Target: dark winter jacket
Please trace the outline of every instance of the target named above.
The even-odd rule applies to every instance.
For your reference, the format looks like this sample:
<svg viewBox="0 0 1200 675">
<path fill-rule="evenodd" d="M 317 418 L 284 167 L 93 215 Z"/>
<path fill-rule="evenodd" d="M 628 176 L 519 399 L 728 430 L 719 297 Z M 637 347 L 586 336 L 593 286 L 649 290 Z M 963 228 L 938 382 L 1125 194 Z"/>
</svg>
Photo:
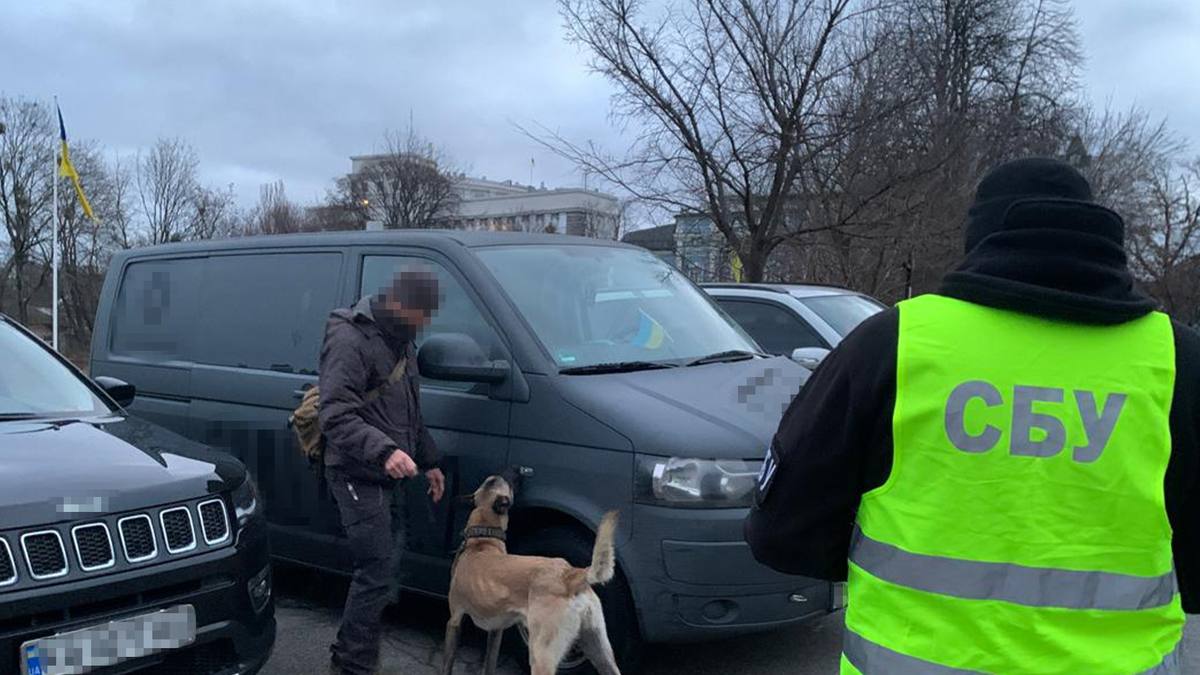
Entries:
<svg viewBox="0 0 1200 675">
<path fill-rule="evenodd" d="M 847 579 L 847 557 L 857 508 L 864 493 L 882 485 L 891 471 L 893 444 L 892 416 L 895 402 L 899 311 L 893 308 L 868 319 L 827 357 L 787 410 L 771 448 L 777 467 L 745 525 L 745 536 L 758 560 L 780 571 L 836 581 Z M 1052 208 L 1029 216 L 1034 220 L 1056 219 L 1051 227 L 1018 228 L 988 236 L 972 249 L 959 269 L 946 277 L 939 294 L 978 304 L 1077 323 L 1118 324 L 1146 315 L 1154 305 L 1135 290 L 1122 248 L 1116 241 L 1067 224 L 1076 221 Z M 1174 327 L 1177 371 L 1170 420 L 1172 453 L 1165 480 L 1166 508 L 1174 533 L 1175 560 L 1185 611 L 1200 614 L 1200 355 L 1200 334 L 1177 323 Z"/>
<path fill-rule="evenodd" d="M 374 319 L 369 298 L 365 298 L 351 308 L 334 310 L 328 319 L 320 357 L 319 378 L 320 393 L 319 424 L 326 441 L 325 464 L 359 479 L 384 483 L 391 481 L 384 469 L 385 462 L 396 448 L 406 452 L 423 472 L 436 467 L 440 460 L 439 452 L 423 422 L 419 401 L 419 381 L 414 347 L 410 341 L 398 342 L 389 338 Z M 363 395 L 386 381 L 402 354 L 408 359 L 403 379 L 388 385 L 376 400 L 363 406 Z"/>
</svg>

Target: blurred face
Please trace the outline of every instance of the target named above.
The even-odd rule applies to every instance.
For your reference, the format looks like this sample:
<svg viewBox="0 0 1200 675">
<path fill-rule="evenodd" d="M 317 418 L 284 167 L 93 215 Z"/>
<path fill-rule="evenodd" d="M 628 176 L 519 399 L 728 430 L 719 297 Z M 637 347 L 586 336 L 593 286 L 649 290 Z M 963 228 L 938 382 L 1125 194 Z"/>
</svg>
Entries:
<svg viewBox="0 0 1200 675">
<path fill-rule="evenodd" d="M 399 300 L 395 299 L 395 293 L 388 293 L 381 301 L 378 310 L 387 319 L 400 322 L 414 332 L 418 332 L 429 324 L 432 318 L 432 311 L 405 307 Z"/>
<path fill-rule="evenodd" d="M 414 336 L 429 324 L 440 302 L 435 277 L 424 272 L 405 272 L 396 276 L 390 286 L 381 289 L 374 307 L 377 317 L 385 324 L 402 327 L 406 332 Z"/>
</svg>

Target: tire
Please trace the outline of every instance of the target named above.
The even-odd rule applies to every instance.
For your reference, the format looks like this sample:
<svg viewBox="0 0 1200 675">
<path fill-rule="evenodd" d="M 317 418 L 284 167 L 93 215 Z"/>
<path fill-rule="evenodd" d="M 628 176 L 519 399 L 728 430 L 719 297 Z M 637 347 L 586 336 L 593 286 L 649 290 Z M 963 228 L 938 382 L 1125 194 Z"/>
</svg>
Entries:
<svg viewBox="0 0 1200 675">
<path fill-rule="evenodd" d="M 614 577 L 608 584 L 594 588 L 602 603 L 609 639 L 619 667 L 624 675 L 632 675 L 638 672 L 643 646 L 631 593 L 622 571 L 618 568 Z M 520 555 L 532 555 L 563 558 L 576 567 L 585 567 L 590 564 L 595 537 L 581 528 L 557 526 L 527 533 L 514 543 L 512 553 Z M 529 663 L 527 639 L 523 626 L 516 626 L 505 637 L 505 644 L 512 648 L 514 655 L 528 673 Z M 594 675 L 595 671 L 587 660 L 573 649 L 557 671 L 558 675 Z"/>
</svg>

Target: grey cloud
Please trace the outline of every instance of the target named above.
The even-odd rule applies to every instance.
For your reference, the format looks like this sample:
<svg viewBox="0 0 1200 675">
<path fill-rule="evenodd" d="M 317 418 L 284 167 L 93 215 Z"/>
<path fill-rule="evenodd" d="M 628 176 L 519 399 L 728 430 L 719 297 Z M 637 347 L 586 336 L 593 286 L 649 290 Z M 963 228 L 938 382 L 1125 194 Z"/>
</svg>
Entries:
<svg viewBox="0 0 1200 675">
<path fill-rule="evenodd" d="M 267 176 L 285 179 L 294 198 L 319 198 L 334 176 L 348 169 L 348 155 L 372 151 L 386 129 L 406 128 L 411 110 L 418 130 L 446 149 L 459 165 L 492 177 L 529 180 L 529 158 L 536 158 L 535 179 L 555 185 L 579 181 L 570 167 L 518 134 L 511 122 L 540 122 L 585 137 L 613 137 L 606 120 L 608 89 L 603 80 L 588 75 L 582 57 L 561 39 L 560 23 L 551 2 L 390 2 L 216 3 L 146 2 L 79 3 L 50 10 L 30 4 L 15 9 L 0 29 L 0 62 L 23 63 L 0 83 L 6 93 L 45 97 L 58 92 L 73 135 L 97 139 L 111 147 L 143 147 L 161 135 L 185 137 L 197 148 L 210 183 L 235 182 L 244 202 L 255 199 L 258 185 L 244 182 Z"/>
<path fill-rule="evenodd" d="M 512 122 L 545 124 L 575 138 L 594 139 L 618 150 L 622 138 L 607 120 L 609 85 L 586 70 L 586 58 L 564 40 L 553 0 L 304 0 L 210 1 L 142 0 L 9 2 L 0 16 L 0 91 L 45 99 L 59 93 L 71 134 L 115 148 L 145 147 L 159 136 L 182 136 L 199 151 L 206 181 L 214 184 L 235 183 L 243 203 L 256 199 L 259 181 L 284 178 L 294 199 L 320 198 L 334 177 L 348 169 L 348 156 L 373 150 L 386 129 L 404 129 L 411 110 L 419 131 L 447 149 L 462 167 L 490 177 L 529 180 L 529 158 L 536 158 L 535 180 L 554 185 L 579 183 L 572 168 L 514 131 Z M 1193 84 L 1200 59 L 1200 3 L 1183 0 L 1088 0 L 1076 3 L 1089 65 L 1084 78 L 1097 100 L 1112 95 L 1119 104 L 1139 101 L 1200 143 L 1200 94 Z"/>
</svg>

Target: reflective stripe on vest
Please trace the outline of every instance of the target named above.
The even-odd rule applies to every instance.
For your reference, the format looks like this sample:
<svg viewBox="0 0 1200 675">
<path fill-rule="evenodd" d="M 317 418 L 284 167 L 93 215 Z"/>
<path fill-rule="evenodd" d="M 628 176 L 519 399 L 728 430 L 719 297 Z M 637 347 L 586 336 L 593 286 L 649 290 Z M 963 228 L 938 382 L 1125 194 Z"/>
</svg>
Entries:
<svg viewBox="0 0 1200 675">
<path fill-rule="evenodd" d="M 880 673 L 886 675 L 986 675 L 978 671 L 958 669 L 901 654 L 866 639 L 848 628 L 844 631 L 843 644 L 843 653 L 846 659 L 859 673 L 868 674 Z M 1177 648 L 1166 656 L 1161 663 L 1150 669 L 1135 675 L 1178 675 L 1182 674 L 1179 651 Z"/>
<path fill-rule="evenodd" d="M 972 561 L 910 553 L 866 536 L 857 526 L 852 541 L 850 560 L 865 571 L 880 579 L 907 587 L 959 598 L 986 600 L 1000 600 L 1029 606 L 1080 609 L 1136 610 L 1169 605 L 1177 592 L 1175 571 L 1154 578 L 1103 572 L 1027 567 L 1015 564 Z"/>
<path fill-rule="evenodd" d="M 1115 326 L 1076 325 L 995 309 L 938 296 L 924 296 L 900 304 L 891 473 L 883 485 L 862 495 L 850 556 L 843 673 L 874 675 L 960 673 L 1129 675 L 1176 672 L 1184 620 L 1175 575 L 1163 485 L 1171 453 L 1170 416 L 1175 374 L 1174 333 L 1168 316 L 1156 313 Z"/>
</svg>

